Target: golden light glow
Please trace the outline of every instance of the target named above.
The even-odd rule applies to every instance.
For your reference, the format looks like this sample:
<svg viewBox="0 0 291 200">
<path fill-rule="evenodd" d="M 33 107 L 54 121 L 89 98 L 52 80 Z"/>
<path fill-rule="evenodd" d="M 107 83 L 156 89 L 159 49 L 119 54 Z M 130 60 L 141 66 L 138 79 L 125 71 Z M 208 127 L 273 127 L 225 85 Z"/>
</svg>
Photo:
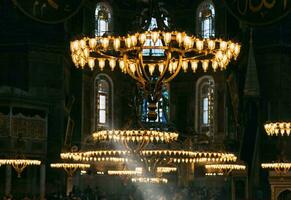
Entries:
<svg viewBox="0 0 291 200">
<path fill-rule="evenodd" d="M 110 61 L 112 58 L 125 63 L 119 62 L 120 68 L 125 71 L 133 78 L 142 83 L 146 81 L 146 79 L 141 72 L 147 72 L 144 70 L 146 65 L 153 64 L 151 68 L 151 76 L 157 72 L 160 67 L 154 67 L 160 65 L 158 63 L 167 63 L 160 75 L 170 71 L 169 77 L 164 77 L 162 82 L 168 82 L 176 76 L 180 70 L 183 62 L 183 69 L 186 70 L 186 63 L 190 63 L 194 60 L 203 67 L 206 72 L 214 61 L 217 65 L 214 70 L 217 68 L 224 70 L 228 64 L 232 59 L 236 59 L 240 51 L 240 44 L 230 41 L 226 41 L 219 39 L 200 39 L 182 32 L 147 31 L 147 32 L 133 34 L 122 37 L 118 37 L 108 36 L 91 38 L 85 37 L 79 40 L 72 41 L 70 46 L 71 50 L 72 59 L 76 67 L 84 68 L 86 64 L 90 64 L 90 68 L 94 69 L 92 61 L 88 58 L 93 57 L 97 59 L 103 58 L 100 66 L 100 59 L 99 62 L 99 68 L 103 70 L 105 61 Z M 158 47 L 159 49 L 163 49 L 166 55 L 164 56 L 157 57 L 155 62 L 149 61 L 142 53 L 144 49 L 156 49 L 158 46 L 149 46 L 144 44 L 147 39 L 154 42 L 160 40 L 163 45 Z M 170 60 L 174 59 L 178 60 L 176 70 L 170 69 Z M 134 63 L 137 69 L 131 72 L 130 72 L 129 67 L 130 67 L 129 63 Z"/>
<path fill-rule="evenodd" d="M 140 142 L 144 141 L 151 142 L 169 142 L 177 140 L 178 136 L 178 133 L 174 132 L 169 132 L 153 130 L 104 130 L 93 133 L 93 136 L 94 140 L 104 140 L 123 141 Z"/>
<path fill-rule="evenodd" d="M 246 168 L 246 166 L 245 165 L 233 164 L 208 164 L 210 165 L 205 165 L 206 170 L 207 169 L 220 170 L 245 170 Z"/>
<path fill-rule="evenodd" d="M 267 135 L 272 136 L 276 136 L 280 135 L 282 136 L 286 135 L 289 136 L 291 131 L 291 121 L 283 121 L 279 122 L 269 122 L 265 123 L 264 127 L 267 134 Z"/>
<path fill-rule="evenodd" d="M 73 176 L 74 172 L 78 169 L 83 169 L 90 168 L 90 165 L 89 164 L 79 163 L 51 163 L 50 166 L 52 168 L 56 168 L 60 169 L 61 168 L 65 170 L 67 172 L 68 176 Z"/>
<path fill-rule="evenodd" d="M 76 163 L 53 163 L 49 165 L 53 168 L 69 168 L 67 169 L 72 168 L 83 168 L 81 169 L 89 168 L 90 166 L 90 164 Z"/>
<path fill-rule="evenodd" d="M 99 156 L 101 160 L 101 157 L 108 157 L 108 158 L 112 156 L 112 157 L 117 156 L 124 156 L 130 153 L 129 151 L 121 150 L 95 150 L 95 151 L 77 152 L 69 152 L 61 153 L 60 155 L 62 159 L 73 159 L 75 160 L 80 159 L 80 160 L 84 157 L 96 157 L 97 159 Z"/>
<path fill-rule="evenodd" d="M 224 174 L 225 173 L 217 172 L 218 173 L 214 172 L 208 172 L 204 174 L 207 176 L 223 176 Z"/>
<path fill-rule="evenodd" d="M 261 166 L 263 169 L 269 169 L 274 170 L 278 173 L 280 174 L 284 173 L 283 174 L 288 172 L 289 171 L 291 167 L 291 163 L 285 162 L 276 162 L 274 163 L 262 163 Z"/>
<path fill-rule="evenodd" d="M 177 168 L 175 167 L 157 167 L 157 173 L 168 173 L 177 171 Z"/>
<path fill-rule="evenodd" d="M 142 174 L 142 170 L 139 170 L 142 168 L 137 168 L 134 170 L 108 170 L 108 175 L 122 175 L 120 176 L 125 175 L 140 175 Z"/>
<path fill-rule="evenodd" d="M 142 150 L 141 153 L 142 156 L 147 157 L 158 156 L 170 159 L 171 162 L 176 163 L 194 163 L 213 162 L 232 162 L 236 161 L 237 157 L 233 154 L 231 153 L 211 152 L 206 152 L 178 150 L 170 150 L 167 149 L 163 150 Z"/>
<path fill-rule="evenodd" d="M 130 179 L 133 181 L 131 182 L 144 183 L 150 183 L 154 184 L 167 183 L 168 181 L 168 179 L 164 178 L 160 178 L 154 177 L 156 178 L 148 177 L 137 177 Z"/>
<path fill-rule="evenodd" d="M 12 166 L 16 171 L 18 175 L 18 177 L 22 177 L 21 176 L 22 171 L 28 166 L 31 165 L 40 165 L 41 163 L 41 161 L 37 160 L 21 159 L 0 159 L 0 165 L 12 165 Z"/>
</svg>

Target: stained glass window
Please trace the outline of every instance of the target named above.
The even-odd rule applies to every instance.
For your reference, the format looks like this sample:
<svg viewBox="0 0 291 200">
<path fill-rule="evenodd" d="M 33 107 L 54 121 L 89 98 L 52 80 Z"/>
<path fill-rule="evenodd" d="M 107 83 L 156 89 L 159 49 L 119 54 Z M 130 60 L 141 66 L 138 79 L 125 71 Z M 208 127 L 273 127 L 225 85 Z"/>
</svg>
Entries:
<svg viewBox="0 0 291 200">
<path fill-rule="evenodd" d="M 104 34 L 109 32 L 110 24 L 111 20 L 111 16 L 110 9 L 108 6 L 108 5 L 102 3 L 98 3 L 95 10 L 95 34 L 96 36 L 100 36 L 104 35 Z"/>
<path fill-rule="evenodd" d="M 198 7 L 197 12 L 197 31 L 200 36 L 204 38 L 208 38 L 216 36 L 215 35 L 215 11 L 213 3 L 209 0 L 205 0 L 205 1 L 201 3 Z"/>
<path fill-rule="evenodd" d="M 162 96 L 160 99 L 156 104 L 157 108 L 156 110 L 157 114 L 157 119 L 154 121 L 149 120 L 148 117 L 148 102 L 145 98 L 143 101 L 142 106 L 142 121 L 147 122 L 151 122 L 166 123 L 168 122 L 169 114 L 169 85 L 164 85 L 162 89 Z"/>
</svg>

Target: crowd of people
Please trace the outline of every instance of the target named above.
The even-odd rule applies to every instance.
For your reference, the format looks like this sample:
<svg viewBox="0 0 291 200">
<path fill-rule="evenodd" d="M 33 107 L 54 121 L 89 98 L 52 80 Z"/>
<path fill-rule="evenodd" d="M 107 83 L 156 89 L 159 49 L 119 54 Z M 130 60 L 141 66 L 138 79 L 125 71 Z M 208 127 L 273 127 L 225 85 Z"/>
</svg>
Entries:
<svg viewBox="0 0 291 200">
<path fill-rule="evenodd" d="M 150 186 L 140 185 L 134 185 L 132 184 L 115 193 L 109 194 L 97 187 L 93 189 L 88 186 L 82 190 L 74 185 L 72 192 L 68 196 L 63 192 L 48 194 L 46 197 L 47 200 L 206 200 L 219 200 L 223 199 L 225 200 L 230 199 L 229 192 L 225 191 L 225 189 L 220 187 L 210 188 L 202 187 L 189 187 L 179 188 L 172 186 L 168 186 L 154 185 Z M 22 197 L 14 197 L 11 195 L 7 195 L 2 198 L 4 200 L 38 200 L 39 197 L 27 195 L 23 195 Z"/>
</svg>

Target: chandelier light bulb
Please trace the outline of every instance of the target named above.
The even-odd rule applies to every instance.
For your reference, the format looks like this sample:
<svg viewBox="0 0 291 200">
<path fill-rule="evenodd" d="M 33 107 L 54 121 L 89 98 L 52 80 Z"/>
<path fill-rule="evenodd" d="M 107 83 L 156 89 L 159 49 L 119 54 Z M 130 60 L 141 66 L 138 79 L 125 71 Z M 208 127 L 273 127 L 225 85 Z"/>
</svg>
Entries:
<svg viewBox="0 0 291 200">
<path fill-rule="evenodd" d="M 112 71 L 113 71 L 116 65 L 116 60 L 114 59 L 110 59 L 109 61 L 109 65 Z"/>
<path fill-rule="evenodd" d="M 140 34 L 139 36 L 139 40 L 142 45 L 145 43 L 146 38 L 146 34 Z"/>
<path fill-rule="evenodd" d="M 103 48 L 106 49 L 108 48 L 109 44 L 109 39 L 105 37 L 106 38 L 102 38 L 101 43 Z"/>
<path fill-rule="evenodd" d="M 188 65 L 188 61 L 186 60 L 185 59 L 182 63 L 182 67 L 185 73 L 186 71 L 187 73 Z"/>
<path fill-rule="evenodd" d="M 181 32 L 178 32 L 176 35 L 176 40 L 180 46 L 180 44 L 181 44 L 183 40 L 183 36 Z"/>
<path fill-rule="evenodd" d="M 104 69 L 105 65 L 105 59 L 100 59 L 102 58 L 98 59 L 98 61 L 99 67 L 101 71 Z"/>
<path fill-rule="evenodd" d="M 191 65 L 191 68 L 194 73 L 195 73 L 198 67 L 198 61 L 194 60 L 192 60 L 190 61 Z"/>
<path fill-rule="evenodd" d="M 132 42 L 130 37 L 127 37 L 125 40 L 126 47 L 129 48 L 132 46 Z"/>
<path fill-rule="evenodd" d="M 86 48 L 86 43 L 84 39 L 83 39 L 81 40 L 80 41 L 80 46 L 82 49 Z"/>
<path fill-rule="evenodd" d="M 88 60 L 88 66 L 89 66 L 91 70 L 93 70 L 95 66 L 95 59 L 90 57 Z"/>
<path fill-rule="evenodd" d="M 95 38 L 91 38 L 90 40 L 89 38 L 89 46 L 92 50 L 93 49 L 96 47 L 97 43 L 96 39 Z"/>
<path fill-rule="evenodd" d="M 164 64 L 163 63 L 159 63 L 158 66 L 160 74 L 164 71 Z"/>
<path fill-rule="evenodd" d="M 214 72 L 217 70 L 218 66 L 218 65 L 217 61 L 213 60 L 212 61 L 212 67 Z"/>
<path fill-rule="evenodd" d="M 227 49 L 227 42 L 223 41 L 220 41 L 220 48 L 223 52 L 224 51 Z"/>
<path fill-rule="evenodd" d="M 136 46 L 137 42 L 137 37 L 134 35 L 132 35 L 131 38 L 131 42 L 133 46 Z"/>
<path fill-rule="evenodd" d="M 170 32 L 167 32 L 163 34 L 165 44 L 168 45 L 170 42 L 172 38 L 172 37 Z"/>
<path fill-rule="evenodd" d="M 204 60 L 203 62 L 202 60 L 202 67 L 205 73 L 207 71 L 209 62 L 208 60 Z"/>
<path fill-rule="evenodd" d="M 159 38 L 159 32 L 151 32 L 151 38 L 154 44 L 156 43 Z"/>
<path fill-rule="evenodd" d="M 209 50 L 214 50 L 215 48 L 215 41 L 211 40 L 208 40 L 207 42 Z"/>
<path fill-rule="evenodd" d="M 203 48 L 203 41 L 199 40 L 197 40 L 196 43 L 196 47 L 198 51 L 201 51 Z"/>
<path fill-rule="evenodd" d="M 155 69 L 155 65 L 153 64 L 148 64 L 149 71 L 152 76 L 153 74 Z"/>
<path fill-rule="evenodd" d="M 120 46 L 120 39 L 119 38 L 115 38 L 113 44 L 114 49 L 117 51 L 119 50 Z"/>
</svg>

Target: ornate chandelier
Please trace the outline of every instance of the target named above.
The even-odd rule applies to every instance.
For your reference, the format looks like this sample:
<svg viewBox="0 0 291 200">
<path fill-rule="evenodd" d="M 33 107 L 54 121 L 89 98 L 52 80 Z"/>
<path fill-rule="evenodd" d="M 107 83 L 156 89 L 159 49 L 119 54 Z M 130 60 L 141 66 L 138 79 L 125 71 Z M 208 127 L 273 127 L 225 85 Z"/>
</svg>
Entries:
<svg viewBox="0 0 291 200">
<path fill-rule="evenodd" d="M 226 164 L 209 164 L 205 165 L 205 167 L 208 172 L 209 173 L 213 175 L 213 174 L 217 175 L 221 174 L 228 175 L 233 171 L 244 171 L 246 170 L 246 166 L 242 164 L 228 163 L 224 163 Z"/>
<path fill-rule="evenodd" d="M 156 177 L 135 177 L 137 178 L 132 178 L 131 181 L 137 183 L 144 183 L 159 184 L 163 184 L 168 182 L 168 179 L 164 178 Z"/>
<path fill-rule="evenodd" d="M 194 36 L 188 35 L 184 32 L 175 31 L 171 32 L 157 31 L 149 31 L 121 36 L 116 37 L 112 36 L 94 37 L 93 38 L 85 37 L 81 39 L 72 41 L 70 45 L 71 55 L 73 62 L 77 68 L 83 68 L 87 65 L 93 70 L 97 64 L 100 70 L 104 69 L 107 63 L 113 71 L 118 64 L 121 71 L 127 74 L 136 81 L 138 85 L 144 92 L 144 97 L 149 101 L 149 113 L 148 115 L 150 119 L 156 119 L 156 102 L 160 99 L 162 87 L 162 85 L 169 82 L 176 77 L 181 70 L 187 72 L 190 67 L 194 73 L 201 67 L 206 72 L 211 67 L 213 71 L 219 70 L 224 70 L 232 59 L 236 59 L 240 52 L 240 44 L 231 41 L 227 41 L 220 39 L 202 39 Z M 143 54 L 144 50 L 150 50 L 159 49 L 163 51 L 163 56 L 147 56 Z M 145 45 L 145 41 L 151 41 L 151 44 L 156 44 L 159 40 L 162 46 L 149 45 Z"/>
<path fill-rule="evenodd" d="M 291 167 L 291 163 L 287 162 L 274 162 L 272 163 L 262 163 L 261 166 L 264 170 L 265 169 L 275 170 L 276 173 L 281 174 L 285 174 L 289 171 Z"/>
<path fill-rule="evenodd" d="M 284 135 L 289 136 L 291 131 L 291 121 L 269 121 L 264 124 L 264 126 L 265 130 L 268 136 L 279 136 L 277 135 L 286 136 Z"/>
<path fill-rule="evenodd" d="M 22 177 L 21 176 L 22 171 L 28 166 L 31 165 L 40 165 L 41 163 L 42 162 L 38 160 L 22 159 L 0 159 L 0 165 L 12 165 L 13 169 L 14 168 L 18 175 L 18 178 Z"/>
<path fill-rule="evenodd" d="M 64 169 L 67 173 L 69 177 L 72 177 L 74 173 L 77 169 L 83 169 L 90 168 L 90 165 L 89 164 L 79 163 L 53 163 L 49 165 L 52 167 L 50 168 L 60 168 Z"/>
</svg>

